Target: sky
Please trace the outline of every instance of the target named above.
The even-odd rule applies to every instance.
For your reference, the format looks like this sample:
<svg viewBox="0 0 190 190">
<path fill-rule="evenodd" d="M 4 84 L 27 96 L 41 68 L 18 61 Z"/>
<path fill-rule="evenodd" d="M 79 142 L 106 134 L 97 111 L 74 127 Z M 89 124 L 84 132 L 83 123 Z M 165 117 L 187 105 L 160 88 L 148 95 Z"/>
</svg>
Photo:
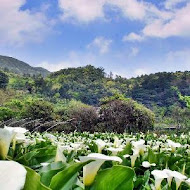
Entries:
<svg viewBox="0 0 190 190">
<path fill-rule="evenodd" d="M 64 68 L 84 66 L 90 64 L 96 67 L 103 67 L 107 73 L 111 72 L 115 75 L 120 75 L 127 78 L 153 73 L 165 71 L 169 72 L 190 70 L 190 0 L 90 0 L 0 0 L 0 55 L 4 55 L 13 57 L 23 61 L 33 66 L 40 66 L 52 71 L 56 71 Z"/>
</svg>

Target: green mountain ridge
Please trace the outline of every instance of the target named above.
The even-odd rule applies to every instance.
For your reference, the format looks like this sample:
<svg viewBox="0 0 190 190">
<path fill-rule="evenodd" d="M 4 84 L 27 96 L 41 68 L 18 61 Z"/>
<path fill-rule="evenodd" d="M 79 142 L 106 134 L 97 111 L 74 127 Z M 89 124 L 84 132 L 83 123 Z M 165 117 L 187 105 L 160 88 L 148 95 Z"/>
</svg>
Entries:
<svg viewBox="0 0 190 190">
<path fill-rule="evenodd" d="M 63 69 L 59 71 L 51 73 L 42 68 L 34 68 L 23 62 L 15 59 L 3 56 L 0 56 L 0 68 L 3 64 L 4 68 L 11 66 L 7 69 L 21 75 L 17 77 L 10 75 L 9 87 L 18 90 L 30 89 L 30 93 L 37 93 L 49 98 L 72 99 L 91 105 L 99 105 L 99 104 L 103 98 L 113 96 L 117 94 L 122 95 L 127 98 L 131 98 L 144 105 L 149 108 L 155 106 L 164 107 L 168 107 L 176 103 L 180 106 L 184 107 L 184 102 L 180 101 L 176 88 L 183 96 L 190 96 L 190 71 L 164 72 L 160 72 L 128 79 L 120 76 L 113 78 L 111 74 L 107 75 L 103 68 L 97 68 L 91 65 L 88 65 L 84 67 L 71 68 Z M 33 74 L 41 73 L 44 77 L 32 77 Z M 29 73 L 31 77 L 22 75 Z M 8 63 L 12 60 L 11 64 Z"/>
<path fill-rule="evenodd" d="M 4 56 L 0 55 L 0 68 L 4 70 L 7 70 L 14 73 L 21 75 L 43 75 L 41 76 L 46 77 L 46 76 L 51 73 L 47 70 L 41 67 L 33 67 L 28 64 L 24 62 L 19 60 L 12 57 Z"/>
</svg>

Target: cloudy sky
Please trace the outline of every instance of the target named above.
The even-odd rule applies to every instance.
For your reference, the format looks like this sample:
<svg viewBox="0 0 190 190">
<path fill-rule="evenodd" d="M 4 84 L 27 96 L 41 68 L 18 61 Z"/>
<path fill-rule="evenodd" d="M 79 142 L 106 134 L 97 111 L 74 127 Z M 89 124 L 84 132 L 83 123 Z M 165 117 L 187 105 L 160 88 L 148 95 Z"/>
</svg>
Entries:
<svg viewBox="0 0 190 190">
<path fill-rule="evenodd" d="M 99 67 L 103 67 L 107 73 L 111 71 L 114 73 L 128 78 L 134 76 L 162 71 L 179 71 L 190 70 L 190 0 L 90 0 L 0 0 L 0 54 L 14 57 L 24 61 L 33 66 L 41 66 L 51 71 L 55 71 L 63 68 L 83 66 L 89 64 Z"/>
</svg>

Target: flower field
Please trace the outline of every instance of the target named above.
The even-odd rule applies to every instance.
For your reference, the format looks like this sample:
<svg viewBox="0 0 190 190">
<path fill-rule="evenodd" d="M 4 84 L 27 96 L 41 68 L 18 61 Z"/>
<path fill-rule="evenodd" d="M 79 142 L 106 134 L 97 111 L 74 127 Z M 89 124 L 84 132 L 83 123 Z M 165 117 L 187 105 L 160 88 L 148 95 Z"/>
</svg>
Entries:
<svg viewBox="0 0 190 190">
<path fill-rule="evenodd" d="M 85 189 L 90 190 L 130 190 L 134 189 L 139 190 L 178 190 L 190 190 L 190 134 L 182 134 L 178 136 L 174 134 L 170 135 L 164 135 L 159 136 L 152 133 L 125 134 L 105 133 L 95 133 L 91 134 L 86 132 L 82 133 L 75 132 L 67 134 L 61 133 L 31 133 L 22 128 L 16 127 L 5 127 L 0 129 L 0 190 L 18 190 L 22 189 L 27 190 L 81 190 Z"/>
</svg>

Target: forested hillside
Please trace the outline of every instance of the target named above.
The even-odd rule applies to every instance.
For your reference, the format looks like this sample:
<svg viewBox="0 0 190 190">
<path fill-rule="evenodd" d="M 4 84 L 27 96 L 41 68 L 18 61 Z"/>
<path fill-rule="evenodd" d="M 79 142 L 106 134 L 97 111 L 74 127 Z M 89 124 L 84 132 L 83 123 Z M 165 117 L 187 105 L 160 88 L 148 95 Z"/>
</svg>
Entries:
<svg viewBox="0 0 190 190">
<path fill-rule="evenodd" d="M 10 72 L 1 72 L 0 81 L 2 90 L 6 88 L 9 92 L 1 92 L 4 97 L 0 103 L 2 105 L 8 105 L 10 111 L 17 110 L 12 115 L 19 117 L 23 117 L 23 113 L 27 110 L 24 109 L 22 113 L 19 110 L 26 107 L 32 99 L 36 99 L 38 103 L 34 103 L 35 107 L 38 104 L 50 106 L 53 114 L 50 118 L 56 118 L 69 119 L 68 114 L 70 108 L 73 112 L 73 108 L 84 107 L 88 106 L 99 107 L 108 100 L 117 99 L 123 100 L 132 99 L 150 109 L 155 113 L 157 122 L 169 124 L 175 122 L 177 126 L 181 122 L 186 123 L 183 125 L 189 125 L 190 108 L 188 108 L 190 92 L 190 71 L 170 73 L 164 72 L 153 74 L 140 76 L 140 77 L 128 79 L 120 76 L 113 77 L 112 74 L 107 75 L 103 68 L 96 68 L 88 64 L 87 66 L 83 67 L 63 69 L 57 72 L 52 73 L 46 77 L 39 75 L 32 76 L 15 74 Z M 39 103 L 37 99 L 40 98 L 48 102 L 43 103 Z M 116 103 L 116 105 L 120 105 L 120 103 Z"/>
<path fill-rule="evenodd" d="M 43 68 L 39 67 L 33 67 L 28 64 L 24 62 L 11 57 L 5 56 L 0 55 L 0 68 L 6 71 L 9 71 L 17 74 L 24 75 L 28 74 L 29 75 L 36 75 L 40 74 L 45 77 L 46 76 L 50 73 L 49 71 Z"/>
<path fill-rule="evenodd" d="M 81 101 L 87 104 L 94 105 L 98 105 L 99 101 L 106 96 L 109 96 L 118 93 L 122 94 L 126 97 L 130 97 L 137 101 L 142 103 L 149 107 L 154 105 L 163 106 L 171 106 L 174 102 L 183 103 L 179 100 L 175 86 L 184 95 L 190 95 L 190 72 L 188 71 L 184 72 L 168 73 L 165 72 L 147 75 L 135 78 L 128 79 L 117 76 L 114 78 L 105 74 L 103 68 L 95 68 L 89 65 L 89 66 L 77 68 L 66 69 L 53 73 L 47 78 L 45 80 L 47 85 L 50 89 L 52 96 L 56 95 L 62 98 L 73 98 Z"/>
</svg>

